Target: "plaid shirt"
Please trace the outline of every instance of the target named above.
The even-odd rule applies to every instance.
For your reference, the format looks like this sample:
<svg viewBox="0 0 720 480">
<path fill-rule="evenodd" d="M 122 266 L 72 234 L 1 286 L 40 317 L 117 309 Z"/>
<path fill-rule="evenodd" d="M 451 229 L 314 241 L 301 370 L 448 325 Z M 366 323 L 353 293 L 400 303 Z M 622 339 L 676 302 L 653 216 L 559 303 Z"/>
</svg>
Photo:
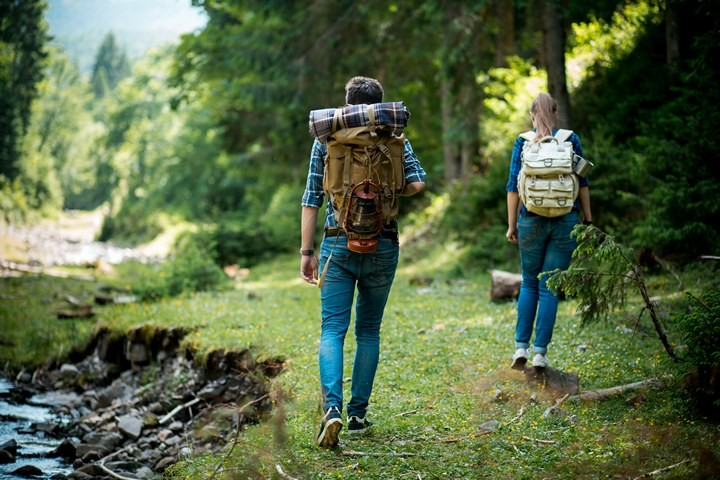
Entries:
<svg viewBox="0 0 720 480">
<path fill-rule="evenodd" d="M 511 158 L 509 174 L 506 191 L 511 192 L 518 192 L 518 176 L 522 166 L 521 157 L 523 146 L 526 141 L 523 137 L 518 137 L 514 144 Z M 573 146 L 574 153 L 582 157 L 583 155 L 582 145 L 579 136 L 573 132 L 569 139 Z M 587 177 L 580 177 L 579 182 L 580 187 L 589 185 Z M 525 214 L 528 212 L 523 204 L 521 214 Z M 575 207 L 579 209 L 579 200 L 576 200 Z M 553 134 L 557 133 L 557 129 L 554 129 Z"/>
<path fill-rule="evenodd" d="M 341 110 L 340 121 L 336 128 L 344 128 L 368 126 L 369 122 L 368 109 L 369 105 L 365 104 L 344 105 L 341 109 L 334 108 L 311 111 L 309 115 L 309 131 L 316 138 L 322 142 L 333 132 L 333 121 L 336 110 Z M 375 125 L 383 125 L 391 128 L 396 135 L 400 135 L 408 120 L 410 113 L 401 101 L 373 104 L 375 115 Z"/>
<path fill-rule="evenodd" d="M 321 208 L 322 206 L 325 194 L 323 189 L 324 161 L 327 150 L 327 145 L 315 139 L 311 150 L 310 163 L 305 190 L 302 198 L 301 205 L 305 207 Z M 409 141 L 406 140 L 404 150 L 404 170 L 406 183 L 420 182 L 424 182 L 426 178 L 426 174 L 414 152 Z M 325 228 L 337 226 L 334 216 L 331 202 L 327 202 L 326 209 L 326 216 L 324 224 Z"/>
</svg>

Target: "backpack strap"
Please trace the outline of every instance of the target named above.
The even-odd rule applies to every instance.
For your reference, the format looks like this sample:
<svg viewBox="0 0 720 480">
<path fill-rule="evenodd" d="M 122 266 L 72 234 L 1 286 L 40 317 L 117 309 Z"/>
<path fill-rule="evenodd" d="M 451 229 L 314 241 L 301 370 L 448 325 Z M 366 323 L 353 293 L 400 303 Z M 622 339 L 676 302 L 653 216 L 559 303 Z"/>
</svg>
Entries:
<svg viewBox="0 0 720 480">
<path fill-rule="evenodd" d="M 559 130 L 555 133 L 554 137 L 558 139 L 559 143 L 562 143 L 568 140 L 573 133 L 573 131 L 572 130 L 562 129 L 557 129 Z"/>
<path fill-rule="evenodd" d="M 341 129 L 344 129 L 345 127 L 343 120 L 342 112 L 342 108 L 336 108 L 333 116 L 332 125 L 332 132 L 335 132 Z"/>
<path fill-rule="evenodd" d="M 535 139 L 536 133 L 533 131 L 528 131 L 520 134 L 519 137 L 524 139 L 527 141 L 532 141 Z"/>
</svg>

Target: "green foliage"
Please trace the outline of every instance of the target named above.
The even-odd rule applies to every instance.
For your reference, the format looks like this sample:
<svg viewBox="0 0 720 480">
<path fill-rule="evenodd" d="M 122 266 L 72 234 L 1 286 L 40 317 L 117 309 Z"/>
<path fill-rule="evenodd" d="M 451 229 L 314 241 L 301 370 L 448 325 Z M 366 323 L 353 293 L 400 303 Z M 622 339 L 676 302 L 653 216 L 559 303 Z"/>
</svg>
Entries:
<svg viewBox="0 0 720 480">
<path fill-rule="evenodd" d="M 688 312 L 676 312 L 672 317 L 675 325 L 683 336 L 687 346 L 686 359 L 694 365 L 701 366 L 720 365 L 720 290 L 715 289 L 705 292 L 700 299 L 689 293 L 685 294 L 691 306 Z"/>
<path fill-rule="evenodd" d="M 590 182 L 596 219 L 610 233 L 624 236 L 635 247 L 649 247 L 662 256 L 685 262 L 699 254 L 713 252 L 720 248 L 720 223 L 716 199 L 720 193 L 720 171 L 716 162 L 706 161 L 720 123 L 720 115 L 714 106 L 720 101 L 716 63 L 718 52 L 717 19 L 704 10 L 712 7 L 702 2 L 688 2 L 678 20 L 679 26 L 687 35 L 680 40 L 684 60 L 677 75 L 653 59 L 665 57 L 665 27 L 662 21 L 662 10 L 652 1 L 627 6 L 615 15 L 613 25 L 591 23 L 578 26 L 573 51 L 581 62 L 589 57 L 585 76 L 574 95 L 579 129 L 588 129 L 586 157 L 596 163 Z"/>
<path fill-rule="evenodd" d="M 577 225 L 571 235 L 578 240 L 578 246 L 573 253 L 571 264 L 567 270 L 556 270 L 540 274 L 549 277 L 547 281 L 548 288 L 557 294 L 560 290 L 568 296 L 578 300 L 578 308 L 583 326 L 607 318 L 608 314 L 617 309 L 622 308 L 629 293 L 629 287 L 635 287 L 638 280 L 637 271 L 638 267 L 634 260 L 635 256 L 626 246 L 616 243 L 614 238 L 596 227 Z"/>
<path fill-rule="evenodd" d="M 165 297 L 174 297 L 182 294 L 214 290 L 220 290 L 228 283 L 228 278 L 213 258 L 213 245 L 198 243 L 192 236 L 185 236 L 180 239 L 173 258 L 162 265 L 154 275 L 144 277 L 138 285 L 132 285 L 132 291 L 142 300 L 158 300 Z"/>
<path fill-rule="evenodd" d="M 219 218 L 214 227 L 198 234 L 199 242 L 214 245 L 215 256 L 220 265 L 231 265 L 235 264 L 245 267 L 253 266 L 282 252 L 296 251 L 298 245 L 300 232 L 300 218 L 299 199 L 302 193 L 297 186 L 284 185 L 270 195 L 258 194 L 256 203 L 245 202 L 246 209 L 237 215 L 225 215 Z"/>
<path fill-rule="evenodd" d="M 19 174 L 19 144 L 29 124 L 32 101 L 37 96 L 37 83 L 42 79 L 43 61 L 46 55 L 45 46 L 47 38 L 47 26 L 44 21 L 43 16 L 47 6 L 45 0 L 14 0 L 0 2 L 0 173 L 12 180 Z"/>
<path fill-rule="evenodd" d="M 115 36 L 112 32 L 108 32 L 105 36 L 98 50 L 92 70 L 91 81 L 92 89 L 96 98 L 101 98 L 107 96 L 118 84 L 123 79 L 130 75 L 131 71 L 130 64 L 125 50 L 120 48 L 116 41 Z"/>
<path fill-rule="evenodd" d="M 6 222 L 10 224 L 22 224 L 31 216 L 32 210 L 29 206 L 28 202 L 19 179 L 11 182 L 5 177 L 0 174 L 0 221 Z"/>
</svg>

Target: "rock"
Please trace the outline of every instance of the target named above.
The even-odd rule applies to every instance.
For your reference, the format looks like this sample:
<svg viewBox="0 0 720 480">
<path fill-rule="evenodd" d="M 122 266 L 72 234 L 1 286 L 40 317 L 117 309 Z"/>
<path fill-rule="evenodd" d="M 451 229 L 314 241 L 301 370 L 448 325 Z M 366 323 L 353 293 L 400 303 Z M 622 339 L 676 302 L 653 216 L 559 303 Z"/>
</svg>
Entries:
<svg viewBox="0 0 720 480">
<path fill-rule="evenodd" d="M 135 440 L 139 438 L 141 434 L 143 426 L 143 419 L 133 414 L 127 414 L 129 415 L 124 415 L 118 418 L 118 428 L 120 432 Z"/>
<path fill-rule="evenodd" d="M 217 383 L 211 383 L 198 392 L 197 396 L 202 399 L 211 400 L 218 398 L 222 395 L 226 388 L 225 384 Z"/>
<path fill-rule="evenodd" d="M 491 432 L 494 431 L 497 427 L 501 425 L 501 422 L 497 420 L 490 420 L 479 425 L 479 428 L 487 432 Z"/>
<path fill-rule="evenodd" d="M 175 460 L 173 457 L 168 456 L 162 458 L 155 464 L 154 469 L 157 472 L 162 472 L 169 466 L 173 464 L 174 464 Z"/>
<path fill-rule="evenodd" d="M 167 428 L 173 431 L 179 431 L 184 429 L 184 427 L 183 423 L 178 421 L 175 421 L 171 423 Z"/>
<path fill-rule="evenodd" d="M 16 460 L 15 455 L 7 450 L 0 450 L 0 464 L 5 464 L 14 463 Z"/>
<path fill-rule="evenodd" d="M 182 442 L 182 437 L 176 435 L 169 438 L 164 441 L 165 445 L 169 446 L 173 446 L 178 444 Z"/>
<path fill-rule="evenodd" d="M 75 365 L 71 364 L 63 364 L 60 368 L 60 373 L 63 378 L 75 378 L 80 374 L 79 369 Z"/>
<path fill-rule="evenodd" d="M 69 478 L 65 475 L 60 473 L 55 473 L 57 474 L 52 475 L 49 480 L 66 480 Z"/>
<path fill-rule="evenodd" d="M 116 432 L 103 432 L 95 431 L 89 433 L 83 437 L 83 442 L 89 444 L 100 445 L 110 450 L 115 449 L 123 440 L 122 435 Z"/>
<path fill-rule="evenodd" d="M 95 478 L 94 476 L 86 474 L 86 473 L 76 470 L 75 469 L 67 478 L 70 480 L 91 480 Z"/>
<path fill-rule="evenodd" d="M 17 444 L 16 440 L 12 439 L 2 444 L 0 444 L 0 450 L 4 450 L 10 453 L 14 456 L 17 455 Z"/>
<path fill-rule="evenodd" d="M 43 471 L 36 467 L 32 465 L 26 465 L 19 468 L 9 473 L 18 476 L 28 478 L 38 477 L 43 475 Z"/>
<path fill-rule="evenodd" d="M 105 472 L 97 465 L 92 464 L 88 464 L 81 467 L 76 470 L 77 472 L 81 472 L 91 476 L 93 478 L 105 475 Z"/>
<path fill-rule="evenodd" d="M 163 442 L 173 434 L 172 430 L 168 429 L 163 429 L 158 432 L 157 436 L 159 440 Z"/>
<path fill-rule="evenodd" d="M 561 415 L 560 410 L 557 406 L 551 406 L 546 409 L 542 415 L 542 418 L 556 418 L 560 416 Z"/>
<path fill-rule="evenodd" d="M 65 439 L 57 448 L 47 454 L 50 457 L 60 457 L 72 460 L 76 459 L 76 448 L 74 443 L 70 439 Z"/>
<path fill-rule="evenodd" d="M 134 472 L 135 477 L 140 480 L 149 480 L 154 478 L 155 476 L 154 472 L 149 468 L 144 466 Z"/>
<path fill-rule="evenodd" d="M 506 401 L 507 397 L 506 396 L 502 390 L 496 389 L 493 394 L 493 399 L 495 402 L 499 402 Z"/>
<path fill-rule="evenodd" d="M 129 386 L 120 381 L 115 381 L 112 385 L 101 391 L 98 396 L 98 408 L 103 408 L 109 406 L 114 400 L 122 398 L 130 394 L 132 390 Z"/>
<path fill-rule="evenodd" d="M 76 446 L 76 456 L 79 458 L 84 458 L 88 453 L 95 452 L 99 454 L 99 458 L 106 456 L 111 452 L 108 449 L 100 445 L 95 445 L 91 444 L 81 443 Z"/>
<path fill-rule="evenodd" d="M 90 451 L 80 458 L 83 464 L 90 464 L 90 463 L 98 461 L 103 458 L 103 455 L 97 451 Z"/>
</svg>

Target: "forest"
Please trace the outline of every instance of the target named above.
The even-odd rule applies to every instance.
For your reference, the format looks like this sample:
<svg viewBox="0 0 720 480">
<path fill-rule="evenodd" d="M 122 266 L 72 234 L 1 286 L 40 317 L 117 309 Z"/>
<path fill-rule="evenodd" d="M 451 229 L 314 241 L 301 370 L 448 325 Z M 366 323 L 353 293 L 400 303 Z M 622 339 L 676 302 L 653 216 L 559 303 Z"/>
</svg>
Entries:
<svg viewBox="0 0 720 480">
<path fill-rule="evenodd" d="M 34 225 L 68 212 L 101 211 L 103 220 L 96 240 L 131 247 L 170 237 L 167 268 L 159 274 L 132 267 L 135 293 L 148 310 L 172 297 L 222 290 L 228 268 L 262 272 L 274 282 L 278 263 L 291 257 L 294 278 L 300 241 L 300 203 L 307 175 L 312 137 L 307 129 L 309 111 L 344 105 L 344 84 L 356 74 L 380 79 L 388 102 L 402 101 L 411 113 L 405 132 L 428 176 L 425 191 L 401 203 L 402 262 L 414 282 L 440 278 L 449 286 L 483 277 L 491 270 L 519 271 L 518 247 L 507 242 L 506 188 L 511 152 L 518 134 L 531 128 L 529 106 L 538 92 L 548 91 L 558 103 L 558 127 L 571 129 L 581 137 L 585 157 L 595 165 L 589 179 L 595 227 L 632 253 L 627 257 L 649 275 L 649 285 L 672 296 L 688 285 L 702 285 L 679 308 L 686 316 L 666 328 L 689 339 L 708 339 L 688 353 L 717 380 L 720 351 L 709 339 L 720 339 L 717 270 L 720 243 L 720 163 L 713 151 L 720 125 L 720 0 L 450 0 L 396 1 L 314 0 L 186 0 L 207 15 L 207 25 L 131 61 L 112 31 L 106 33 L 88 75 L 48 35 L 46 0 L 12 0 L 0 3 L 0 224 Z M 204 478 L 213 468 L 209 459 L 181 467 L 176 478 Z M 369 466 L 365 460 L 349 477 L 362 478 L 363 467 L 379 479 L 392 462 Z M 303 446 L 291 459 L 307 465 L 319 460 Z M 251 467 L 257 478 L 270 478 L 260 452 Z M 625 293 L 611 292 L 604 308 L 623 307 Z M 572 478 L 578 471 L 554 464 L 556 478 Z M 128 326 L 118 313 L 108 313 L 112 326 Z M 338 461 L 323 459 L 323 469 L 334 474 Z M 228 349 L 227 341 L 212 336 L 207 341 Z M 218 305 L 217 317 L 237 315 Z M 460 466 L 450 477 L 462 478 L 468 473 Z M 326 478 L 304 465 L 308 477 Z M 431 467 L 427 479 L 446 475 Z M 163 312 L 160 322 L 172 322 L 173 313 Z M 5 356 L 16 367 L 28 360 Z M 598 258 L 618 268 L 616 257 Z M 497 468 L 481 478 L 500 478 Z M 589 312 L 593 323 L 606 312 Z M 691 314 L 706 319 L 693 326 Z M 606 460 L 592 462 L 602 472 Z M 202 326 L 178 314 L 194 328 Z M 11 261 L 9 249 L 0 258 Z"/>
<path fill-rule="evenodd" d="M 7 3 L 3 12 L 1 194 L 3 215 L 7 221 L 22 221 L 51 210 L 108 208 L 101 238 L 128 243 L 146 241 L 171 224 L 186 222 L 204 226 L 198 234 L 219 264 L 253 263 L 275 252 L 297 249 L 298 211 L 309 154 L 308 111 L 342 105 L 345 81 L 356 73 L 374 76 L 384 83 L 387 101 L 403 101 L 412 114 L 407 133 L 429 176 L 427 193 L 403 206 L 409 211 L 443 208 L 432 220 L 441 236 L 472 246 L 468 261 L 483 269 L 513 257 L 502 245 L 504 187 L 513 139 L 529 127 L 529 103 L 538 91 L 548 90 L 559 102 L 560 124 L 579 133 L 588 159 L 593 160 L 592 197 L 598 226 L 637 248 L 647 248 L 666 259 L 681 262 L 718 250 L 718 162 L 707 161 L 717 123 L 717 2 L 533 2 L 497 1 L 465 2 L 222 2 L 195 2 L 209 17 L 204 30 L 183 36 L 177 45 L 152 52 L 131 66 L 110 32 L 99 50 L 90 78 L 83 77 L 60 49 L 48 49 L 42 1 Z"/>
</svg>

